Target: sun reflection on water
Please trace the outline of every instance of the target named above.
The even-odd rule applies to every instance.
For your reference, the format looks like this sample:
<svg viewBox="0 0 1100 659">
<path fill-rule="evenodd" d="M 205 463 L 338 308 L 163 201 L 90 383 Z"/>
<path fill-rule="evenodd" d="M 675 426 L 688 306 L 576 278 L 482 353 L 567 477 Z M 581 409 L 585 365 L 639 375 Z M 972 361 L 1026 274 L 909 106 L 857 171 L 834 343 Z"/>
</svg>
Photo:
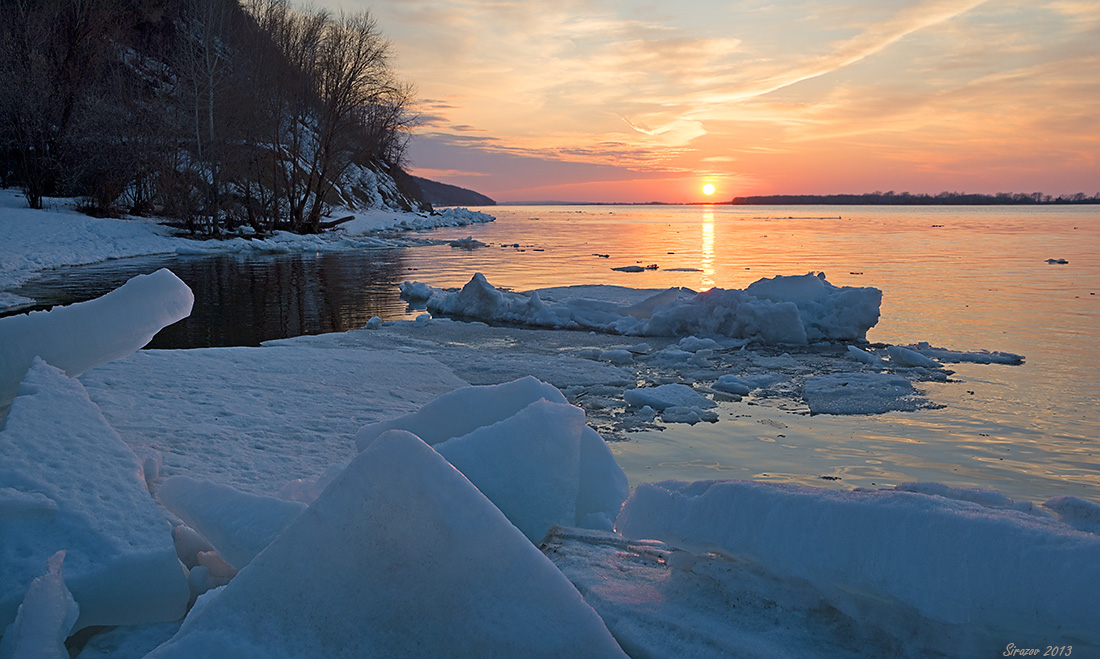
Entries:
<svg viewBox="0 0 1100 659">
<path fill-rule="evenodd" d="M 714 253 L 714 213 L 713 209 L 708 209 L 703 212 L 702 231 L 701 254 L 701 267 L 703 271 L 701 277 L 702 288 L 706 290 L 715 286 Z"/>
</svg>

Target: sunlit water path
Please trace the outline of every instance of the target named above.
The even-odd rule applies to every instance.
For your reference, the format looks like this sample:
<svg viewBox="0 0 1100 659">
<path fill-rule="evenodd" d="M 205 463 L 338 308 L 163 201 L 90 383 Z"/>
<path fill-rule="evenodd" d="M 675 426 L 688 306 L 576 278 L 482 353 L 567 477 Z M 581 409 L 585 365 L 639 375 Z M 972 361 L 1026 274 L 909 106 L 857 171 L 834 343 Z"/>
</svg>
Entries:
<svg viewBox="0 0 1100 659">
<path fill-rule="evenodd" d="M 463 285 L 474 272 L 483 272 L 492 284 L 518 290 L 575 284 L 612 284 L 637 287 L 740 288 L 762 277 L 822 270 L 834 285 L 875 286 L 883 291 L 882 318 L 867 338 L 900 345 L 924 340 L 942 348 L 1008 351 L 1027 355 L 1022 367 L 953 365 L 955 383 L 922 385 L 922 390 L 943 409 L 855 417 L 811 416 L 751 402 L 721 404 L 719 424 L 671 425 L 663 431 L 640 433 L 614 447 L 633 484 L 644 480 L 736 477 L 791 481 L 841 487 L 891 485 L 901 481 L 932 480 L 960 486 L 996 488 L 1012 497 L 1035 500 L 1068 494 L 1100 500 L 1100 346 L 1100 209 L 1093 207 L 774 207 L 548 206 L 494 208 L 497 223 L 437 231 L 430 235 L 449 240 L 471 236 L 489 246 L 471 250 L 446 245 L 354 254 L 163 260 L 195 289 L 200 302 L 192 319 L 157 338 L 156 346 L 241 345 L 277 337 L 358 328 L 373 314 L 388 319 L 411 317 L 396 293 L 396 283 L 410 278 L 441 287 Z M 27 288 L 27 294 L 43 298 L 66 287 L 88 297 L 92 279 L 105 291 L 152 264 L 146 260 L 75 269 Z M 633 274 L 612 269 L 631 265 L 658 267 Z"/>
</svg>

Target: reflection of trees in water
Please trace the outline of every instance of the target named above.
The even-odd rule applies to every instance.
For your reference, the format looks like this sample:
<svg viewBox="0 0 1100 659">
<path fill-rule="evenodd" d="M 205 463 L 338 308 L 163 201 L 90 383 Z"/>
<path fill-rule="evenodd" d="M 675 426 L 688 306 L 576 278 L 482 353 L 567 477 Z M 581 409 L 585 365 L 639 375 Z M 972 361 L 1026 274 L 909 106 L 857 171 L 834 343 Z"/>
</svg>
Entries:
<svg viewBox="0 0 1100 659">
<path fill-rule="evenodd" d="M 224 257 L 194 261 L 177 273 L 195 291 L 196 305 L 190 317 L 162 331 L 149 346 L 157 348 L 244 345 L 257 345 L 266 340 L 360 328 L 374 315 L 391 318 L 403 316 L 405 304 L 399 300 L 397 285 L 402 280 L 403 263 L 398 250 L 366 252 L 285 256 L 255 259 Z"/>
<path fill-rule="evenodd" d="M 121 261 L 69 269 L 55 278 L 36 282 L 20 291 L 46 303 L 37 308 L 78 302 L 98 297 L 123 284 L 129 278 L 167 266 L 191 288 L 196 298 L 191 316 L 159 332 L 148 347 L 161 349 L 232 346 L 255 346 L 266 340 L 360 328 L 375 314 L 385 319 L 405 318 L 405 303 L 399 299 L 398 285 L 404 278 L 403 250 L 367 250 L 316 255 L 288 255 L 249 257 L 230 255 L 198 258 L 148 259 Z"/>
</svg>

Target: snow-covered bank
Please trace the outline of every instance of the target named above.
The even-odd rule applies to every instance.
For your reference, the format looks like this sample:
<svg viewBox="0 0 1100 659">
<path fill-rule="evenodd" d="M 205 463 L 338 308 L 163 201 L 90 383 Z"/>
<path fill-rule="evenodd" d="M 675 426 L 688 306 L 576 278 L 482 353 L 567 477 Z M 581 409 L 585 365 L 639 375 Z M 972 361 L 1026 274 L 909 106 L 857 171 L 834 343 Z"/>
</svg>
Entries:
<svg viewBox="0 0 1100 659">
<path fill-rule="evenodd" d="M 48 200 L 48 209 L 30 210 L 21 194 L 11 189 L 0 189 L 0 311 L 30 305 L 34 301 L 9 291 L 45 270 L 65 266 L 90 264 L 120 258 L 166 254 L 188 255 L 233 252 L 309 252 L 403 246 L 407 241 L 378 235 L 396 231 L 410 231 L 491 221 L 493 216 L 460 208 L 450 208 L 434 214 L 403 213 L 390 210 L 367 210 L 347 211 L 356 218 L 324 234 L 308 236 L 279 232 L 268 238 L 234 238 L 223 240 L 193 240 L 177 236 L 175 230 L 149 218 L 101 219 L 93 218 L 73 210 L 74 201 L 69 199 Z"/>
</svg>

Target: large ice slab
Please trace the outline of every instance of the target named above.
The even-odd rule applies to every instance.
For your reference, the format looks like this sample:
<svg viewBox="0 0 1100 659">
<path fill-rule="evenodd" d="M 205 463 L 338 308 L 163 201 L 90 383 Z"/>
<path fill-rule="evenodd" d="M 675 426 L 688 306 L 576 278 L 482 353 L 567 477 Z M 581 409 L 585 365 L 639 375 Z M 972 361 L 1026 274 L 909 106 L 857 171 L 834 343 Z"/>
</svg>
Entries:
<svg viewBox="0 0 1100 659">
<path fill-rule="evenodd" d="M 20 382 L 36 356 L 57 367 L 74 377 L 94 367 L 125 356 L 146 345 L 159 330 L 189 315 L 194 301 L 193 293 L 182 281 L 166 268 L 150 274 L 134 277 L 117 289 L 97 299 L 45 311 L 0 318 L 0 410 L 10 402 Z"/>
<path fill-rule="evenodd" d="M 495 289 L 479 272 L 459 292 L 432 289 L 419 282 L 406 282 L 401 289 L 406 296 L 426 300 L 426 307 L 433 313 L 479 320 L 553 328 L 584 329 L 628 335 L 659 336 L 713 336 L 755 340 L 770 344 L 799 344 L 827 340 L 861 340 L 878 320 L 882 291 L 868 287 L 836 287 L 825 280 L 824 275 L 781 276 L 757 281 L 744 290 L 715 288 L 698 294 L 674 287 L 633 303 L 609 301 L 607 295 L 593 295 L 591 299 L 571 296 L 559 301 L 553 299 L 560 289 L 517 293 Z"/>
<path fill-rule="evenodd" d="M 539 400 L 507 419 L 435 445 L 436 450 L 461 472 L 531 540 L 538 543 L 554 525 L 573 526 L 576 522 L 576 507 L 580 481 L 580 440 L 585 427 L 585 412 L 570 405 Z"/>
<path fill-rule="evenodd" d="M 193 610 L 176 636 L 148 656 L 152 659 L 172 657 L 361 657 L 366 656 L 625 657 L 601 620 L 566 579 L 488 500 L 434 450 L 407 432 L 392 432 L 372 443 L 283 534 L 222 590 Z"/>
<path fill-rule="evenodd" d="M 1021 647 L 1040 647 L 1055 633 L 1058 645 L 1100 646 L 1100 628 L 1096 624 L 1096 612 L 1100 610 L 1100 538 L 1044 516 L 959 499 L 904 491 L 837 491 L 791 485 L 733 481 L 668 482 L 640 485 L 627 501 L 617 522 L 619 531 L 629 538 L 653 538 L 695 550 L 716 550 L 726 555 L 747 556 L 781 577 L 806 580 L 849 615 L 889 625 L 903 624 L 910 609 L 954 632 L 938 639 L 940 651 L 967 656 L 1004 646 L 1009 639 Z"/>
<path fill-rule="evenodd" d="M 628 480 L 601 436 L 585 424 L 585 412 L 568 404 L 559 390 L 530 376 L 499 385 L 465 387 L 443 395 L 410 415 L 364 427 L 357 435 L 356 444 L 363 451 L 384 432 L 396 429 L 409 431 L 431 444 L 493 501 L 533 541 L 538 541 L 555 524 L 609 529 L 629 491 Z"/>
<path fill-rule="evenodd" d="M 140 462 L 104 419 L 79 382 L 40 360 L 36 360 L 24 379 L 0 432 L 0 628 L 12 621 L 30 583 L 57 551 L 65 550 L 65 582 L 81 608 L 76 630 L 90 625 L 118 625 L 175 620 L 184 614 L 188 599 L 188 586 L 172 542 L 170 526 L 147 490 Z"/>
</svg>

